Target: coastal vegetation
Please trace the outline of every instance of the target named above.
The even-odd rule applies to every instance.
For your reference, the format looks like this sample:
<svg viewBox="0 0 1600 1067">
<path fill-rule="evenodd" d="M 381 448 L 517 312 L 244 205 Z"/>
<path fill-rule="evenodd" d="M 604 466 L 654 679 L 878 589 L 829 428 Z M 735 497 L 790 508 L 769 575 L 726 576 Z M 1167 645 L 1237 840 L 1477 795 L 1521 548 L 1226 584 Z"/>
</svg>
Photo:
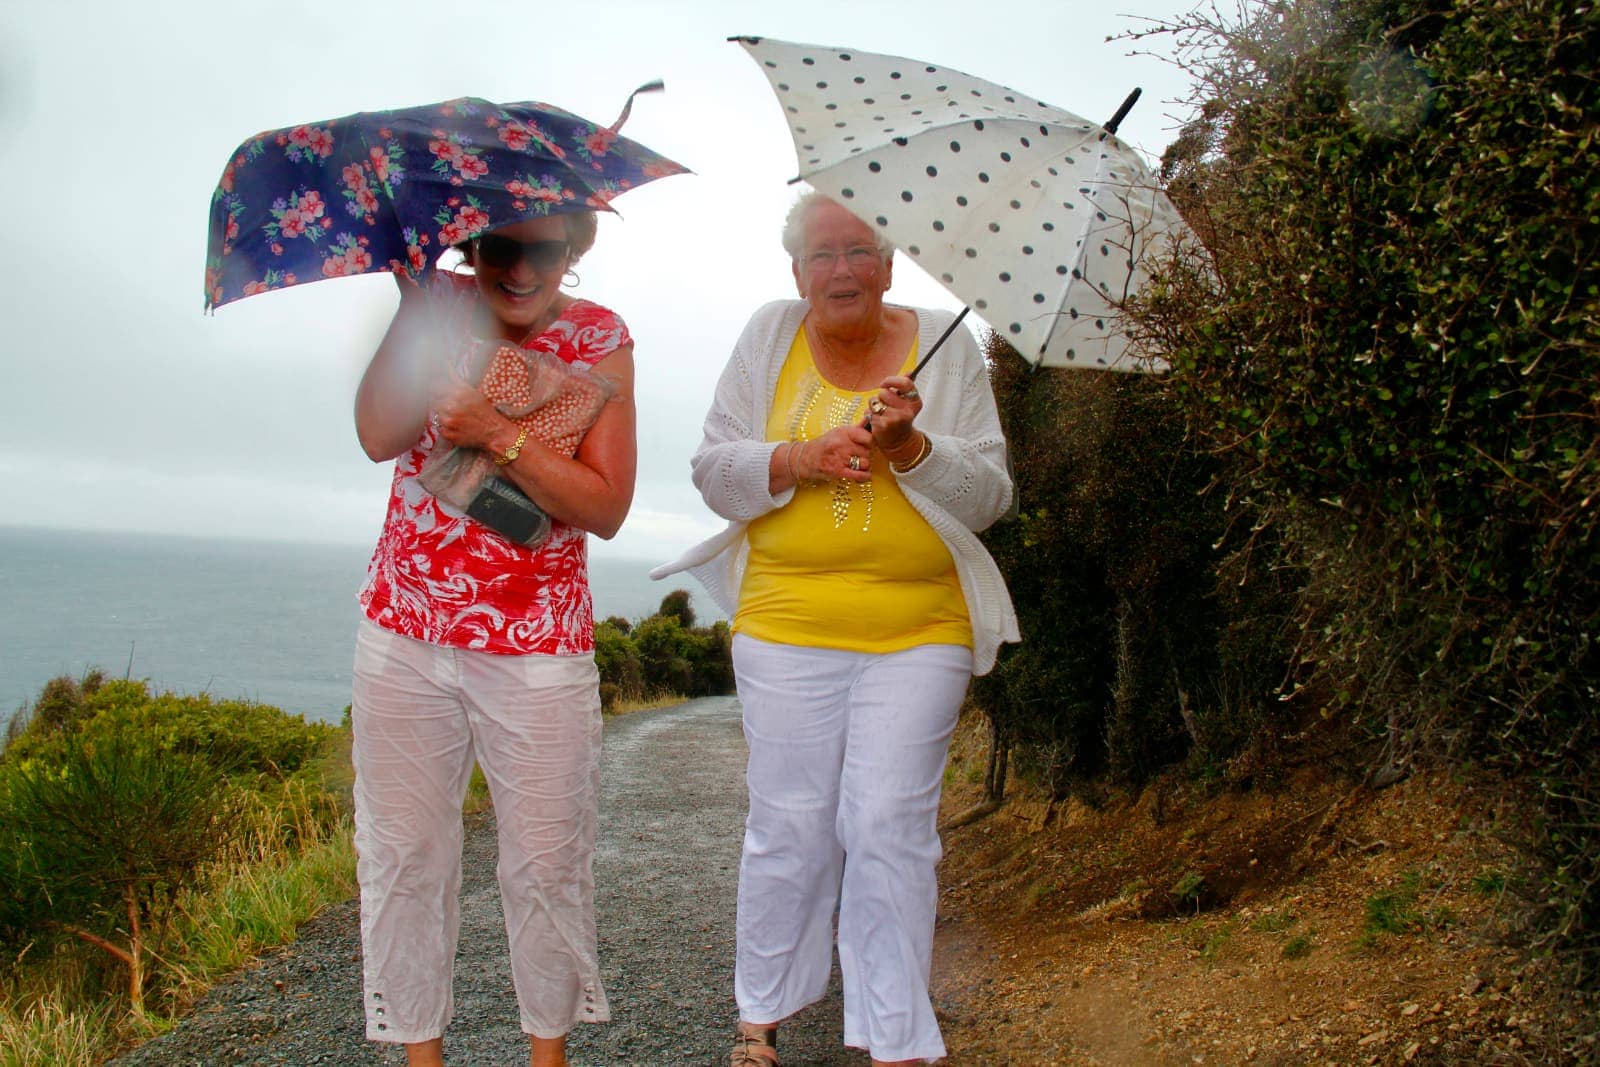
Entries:
<svg viewBox="0 0 1600 1067">
<path fill-rule="evenodd" d="M 324 906 L 354 894 L 349 713 L 342 724 L 311 723 L 265 704 L 152 692 L 147 683 L 91 673 L 53 679 L 10 723 L 0 765 L 0 1067 L 95 1064 L 120 1047 L 168 1029 L 200 992 L 265 950 L 292 940 L 299 926 Z M 617 618 L 601 624 L 608 711 L 622 712 L 731 689 L 727 623 L 696 628 L 686 591 L 667 595 L 660 613 L 632 623 Z M 475 771 L 465 807 L 480 811 L 490 804 L 480 773 Z"/>
<path fill-rule="evenodd" d="M 1164 351 L 1174 373 L 1160 377 L 1034 372 L 998 341 L 991 346 L 995 383 L 1020 485 L 1020 518 L 985 535 L 1017 598 L 1027 638 L 975 692 L 991 723 L 990 796 L 1003 789 L 1006 760 L 1050 796 L 1095 801 L 1179 768 L 1222 789 L 1274 789 L 1296 768 L 1318 765 L 1375 790 L 1433 767 L 1484 780 L 1502 800 L 1494 830 L 1520 846 L 1520 863 L 1503 881 L 1520 917 L 1520 944 L 1552 967 L 1551 985 L 1593 990 L 1600 975 L 1600 653 L 1600 546 L 1596 537 L 1600 476 L 1600 187 L 1589 159 L 1600 132 L 1600 16 L 1593 7 L 1552 2 L 1364 0 L 1338 4 L 1286 0 L 1247 6 L 1228 19 L 1211 9 L 1130 36 L 1170 35 L 1197 85 L 1191 120 L 1163 158 L 1162 179 L 1204 246 L 1180 253 L 1123 324 Z"/>
</svg>

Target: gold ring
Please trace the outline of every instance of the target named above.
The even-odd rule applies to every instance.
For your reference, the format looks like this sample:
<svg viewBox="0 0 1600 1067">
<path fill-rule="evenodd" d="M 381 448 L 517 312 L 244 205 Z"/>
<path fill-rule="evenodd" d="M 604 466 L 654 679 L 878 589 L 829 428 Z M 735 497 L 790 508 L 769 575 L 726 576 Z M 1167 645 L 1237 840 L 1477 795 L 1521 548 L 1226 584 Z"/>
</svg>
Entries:
<svg viewBox="0 0 1600 1067">
<path fill-rule="evenodd" d="M 848 464 L 849 468 L 853 471 L 859 471 L 861 468 L 860 458 L 854 454 L 849 457 Z"/>
<path fill-rule="evenodd" d="M 914 387 L 903 392 L 901 395 L 906 400 L 914 401 L 919 399 L 920 395 L 917 389 Z"/>
<path fill-rule="evenodd" d="M 880 399 L 874 398 L 869 403 L 869 409 L 874 414 L 882 414 L 886 409 L 886 405 Z"/>
</svg>

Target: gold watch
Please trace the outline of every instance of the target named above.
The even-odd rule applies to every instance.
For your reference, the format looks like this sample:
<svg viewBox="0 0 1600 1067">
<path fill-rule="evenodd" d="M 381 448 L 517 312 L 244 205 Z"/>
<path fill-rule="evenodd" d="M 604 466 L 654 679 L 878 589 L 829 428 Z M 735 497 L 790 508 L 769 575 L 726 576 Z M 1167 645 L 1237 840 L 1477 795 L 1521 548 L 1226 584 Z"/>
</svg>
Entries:
<svg viewBox="0 0 1600 1067">
<path fill-rule="evenodd" d="M 496 466 L 506 466 L 517 459 L 528 435 L 527 427 L 521 427 L 514 443 L 499 457 L 495 459 Z"/>
</svg>

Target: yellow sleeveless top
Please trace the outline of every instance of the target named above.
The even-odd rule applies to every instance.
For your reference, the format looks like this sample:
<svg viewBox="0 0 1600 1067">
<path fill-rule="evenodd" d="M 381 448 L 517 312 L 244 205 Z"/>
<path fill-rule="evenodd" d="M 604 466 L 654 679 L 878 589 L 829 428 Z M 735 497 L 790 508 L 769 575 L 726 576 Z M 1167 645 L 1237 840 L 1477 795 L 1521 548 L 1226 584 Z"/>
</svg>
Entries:
<svg viewBox="0 0 1600 1067">
<path fill-rule="evenodd" d="M 789 503 L 752 521 L 747 530 L 749 553 L 732 630 L 771 642 L 880 654 L 934 642 L 972 647 L 971 625 L 952 557 L 940 538 L 906 499 L 883 453 L 872 453 L 870 483 L 845 480 L 797 488 Z M 876 387 L 862 393 L 838 389 L 821 377 L 803 329 L 797 331 L 778 380 L 765 431 L 767 441 L 810 441 L 841 425 L 860 422 Z M 914 366 L 918 348 L 914 342 L 900 373 Z"/>
</svg>

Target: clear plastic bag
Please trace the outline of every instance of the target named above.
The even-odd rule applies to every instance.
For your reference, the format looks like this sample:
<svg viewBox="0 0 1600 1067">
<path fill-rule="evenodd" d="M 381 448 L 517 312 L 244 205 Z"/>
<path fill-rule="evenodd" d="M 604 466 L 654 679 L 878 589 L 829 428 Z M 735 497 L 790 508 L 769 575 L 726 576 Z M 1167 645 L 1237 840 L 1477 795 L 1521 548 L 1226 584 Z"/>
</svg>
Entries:
<svg viewBox="0 0 1600 1067">
<path fill-rule="evenodd" d="M 569 364 L 550 353 L 524 349 L 503 340 L 477 340 L 469 365 L 484 367 L 476 386 L 497 410 L 529 431 L 527 436 L 565 455 L 573 455 L 584 436 L 616 391 L 615 384 L 581 364 Z M 550 517 L 508 479 L 500 478 L 493 457 L 478 449 L 452 447 L 432 452 L 417 476 L 424 489 L 516 543 L 534 547 L 550 536 Z"/>
</svg>

